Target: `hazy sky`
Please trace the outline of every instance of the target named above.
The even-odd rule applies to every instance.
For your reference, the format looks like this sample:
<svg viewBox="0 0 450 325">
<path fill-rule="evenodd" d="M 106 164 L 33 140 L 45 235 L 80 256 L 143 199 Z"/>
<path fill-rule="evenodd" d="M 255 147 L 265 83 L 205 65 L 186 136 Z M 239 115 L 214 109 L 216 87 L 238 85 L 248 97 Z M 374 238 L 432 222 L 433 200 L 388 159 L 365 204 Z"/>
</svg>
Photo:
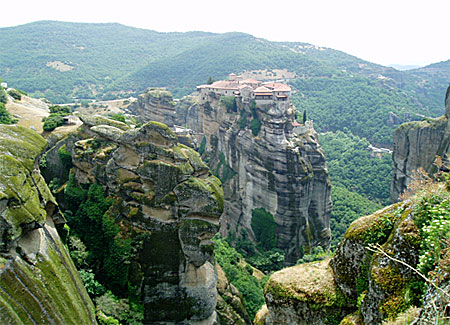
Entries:
<svg viewBox="0 0 450 325">
<path fill-rule="evenodd" d="M 369 61 L 386 65 L 391 64 L 415 64 L 422 65 L 450 59 L 450 0 L 300 0 L 294 1 L 270 0 L 222 0 L 168 0 L 148 1 L 126 0 L 121 1 L 111 0 L 30 0 L 10 0 L 1 2 L 0 27 L 13 26 L 39 20 L 54 20 L 78 22 L 118 22 L 126 25 L 164 32 L 197 30 L 215 32 L 241 31 L 273 41 L 300 41 L 341 50 Z"/>
</svg>

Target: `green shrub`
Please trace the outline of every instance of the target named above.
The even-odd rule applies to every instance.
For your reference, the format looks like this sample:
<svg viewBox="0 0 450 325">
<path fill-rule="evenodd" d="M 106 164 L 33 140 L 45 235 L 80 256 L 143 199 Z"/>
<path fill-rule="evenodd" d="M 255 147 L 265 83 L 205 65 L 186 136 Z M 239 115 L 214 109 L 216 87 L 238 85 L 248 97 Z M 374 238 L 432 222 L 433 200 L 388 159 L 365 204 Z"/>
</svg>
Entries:
<svg viewBox="0 0 450 325">
<path fill-rule="evenodd" d="M 4 104 L 0 102 L 0 124 L 13 124 L 17 122 L 17 120 L 12 118 L 10 113 L 7 111 Z"/>
<path fill-rule="evenodd" d="M 50 190 L 54 193 L 61 187 L 60 179 L 58 178 L 54 178 L 49 182 L 48 186 Z"/>
<path fill-rule="evenodd" d="M 415 223 L 420 230 L 420 233 L 422 238 L 418 269 L 424 274 L 428 274 L 439 262 L 448 244 L 443 240 L 446 238 L 450 238 L 450 196 L 448 192 L 443 192 L 424 196 L 416 206 L 414 211 L 415 217 Z"/>
<path fill-rule="evenodd" d="M 313 248 L 311 254 L 305 254 L 302 258 L 298 260 L 296 264 L 301 264 L 306 263 L 323 260 L 324 259 L 330 256 L 328 252 L 325 252 L 321 246 L 318 246 Z"/>
<path fill-rule="evenodd" d="M 72 110 L 70 106 L 54 105 L 53 105 L 49 107 L 49 109 L 51 114 L 57 114 L 63 116 L 70 115 L 72 112 Z"/>
<path fill-rule="evenodd" d="M 256 268 L 266 273 L 276 271 L 282 269 L 284 266 L 284 261 L 285 257 L 284 252 L 280 249 L 275 248 L 261 254 L 257 254 L 248 258 L 247 257 L 248 262 L 252 264 Z"/>
<path fill-rule="evenodd" d="M 66 145 L 64 145 L 60 147 L 58 151 L 58 155 L 64 167 L 68 170 L 72 167 L 73 167 L 72 158 L 72 157 L 71 153 L 66 150 Z"/>
<path fill-rule="evenodd" d="M 226 160 L 226 158 L 223 152 L 219 152 L 219 162 L 214 172 L 214 175 L 220 179 L 223 184 L 225 183 L 232 178 L 237 174 L 230 166 Z"/>
<path fill-rule="evenodd" d="M 252 229 L 258 243 L 257 247 L 265 251 L 269 251 L 273 248 L 276 248 L 277 243 L 277 239 L 275 235 L 277 225 L 272 214 L 268 212 L 263 208 L 257 208 L 252 210 L 252 214 L 251 225 Z"/>
<path fill-rule="evenodd" d="M 18 91 L 14 89 L 12 89 L 8 91 L 8 94 L 16 100 L 19 100 L 19 102 L 22 98 L 22 94 Z"/>
<path fill-rule="evenodd" d="M 119 121 L 125 123 L 126 123 L 126 117 L 122 114 L 115 114 L 110 117 L 113 120 Z"/>
<path fill-rule="evenodd" d="M 201 156 L 205 151 L 206 147 L 206 141 L 207 143 L 206 136 L 203 136 L 202 141 L 201 143 L 198 151 Z"/>
<path fill-rule="evenodd" d="M 74 263 L 78 269 L 87 267 L 88 266 L 87 261 L 89 253 L 88 252 L 85 245 L 84 244 L 77 236 L 69 236 L 68 244 L 69 250 L 70 255 Z"/>
<path fill-rule="evenodd" d="M 98 309 L 102 311 L 105 315 L 117 319 L 120 323 L 124 324 L 142 324 L 143 318 L 144 318 L 143 311 L 143 306 L 139 304 L 130 303 L 127 299 L 120 299 L 115 296 L 111 291 L 107 291 L 105 294 L 99 297 L 95 298 L 95 302 Z"/>
<path fill-rule="evenodd" d="M 75 212 L 67 217 L 68 224 L 76 236 L 80 238 L 85 245 L 88 252 L 87 264 L 91 266 L 97 265 L 101 265 L 101 273 L 97 274 L 100 280 L 107 288 L 120 295 L 126 295 L 127 293 L 129 262 L 131 247 L 131 239 L 124 239 L 119 236 L 120 229 L 113 218 L 107 212 L 113 202 L 104 196 L 102 186 L 98 184 L 91 184 L 87 192 L 75 186 L 73 178 L 73 174 L 71 174 L 65 190 L 65 198 L 69 208 Z"/>
<path fill-rule="evenodd" d="M 42 119 L 43 123 L 44 121 L 43 130 L 48 132 L 52 131 L 57 127 L 61 126 L 64 124 L 64 120 L 62 116 L 58 115 L 53 115 L 51 114 L 47 117 L 45 117 Z"/>
<path fill-rule="evenodd" d="M 236 103 L 235 98 L 234 96 L 222 96 L 220 99 L 220 103 L 226 107 L 228 113 L 229 112 L 235 112 L 237 111 L 237 107 Z"/>
<path fill-rule="evenodd" d="M 247 112 L 242 110 L 240 113 L 240 117 L 241 115 L 239 122 L 240 129 L 245 129 L 247 125 L 247 120 L 248 114 Z"/>
<path fill-rule="evenodd" d="M 228 280 L 238 289 L 243 296 L 245 306 L 251 318 L 253 319 L 257 312 L 264 303 L 263 285 L 261 281 L 260 281 L 248 272 L 248 267 L 245 266 L 245 263 L 240 263 L 244 260 L 241 254 L 240 254 L 223 239 L 218 234 L 212 239 L 215 243 L 215 255 L 217 263 L 221 266 L 227 276 Z"/>
<path fill-rule="evenodd" d="M 250 128 L 254 136 L 257 136 L 261 129 L 261 123 L 259 119 L 254 117 L 250 123 Z"/>
<path fill-rule="evenodd" d="M 1 86 L 0 89 L 0 103 L 6 104 L 7 102 L 7 96 L 5 91 Z"/>
<path fill-rule="evenodd" d="M 84 284 L 86 289 L 89 294 L 94 296 L 98 296 L 102 295 L 105 291 L 105 288 L 96 280 L 95 279 L 95 274 L 91 271 L 93 270 L 79 270 L 80 277 Z"/>
</svg>

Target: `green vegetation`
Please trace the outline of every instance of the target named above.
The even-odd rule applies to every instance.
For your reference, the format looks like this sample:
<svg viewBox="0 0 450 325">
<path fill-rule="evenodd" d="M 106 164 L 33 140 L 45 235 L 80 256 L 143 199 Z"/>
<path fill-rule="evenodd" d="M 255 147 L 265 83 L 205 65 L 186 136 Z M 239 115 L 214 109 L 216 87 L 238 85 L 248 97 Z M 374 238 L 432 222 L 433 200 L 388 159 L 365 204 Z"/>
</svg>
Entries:
<svg viewBox="0 0 450 325">
<path fill-rule="evenodd" d="M 245 129 L 247 126 L 248 120 L 247 122 L 248 113 L 246 111 L 242 110 L 241 109 L 240 114 L 239 125 L 240 129 Z"/>
<path fill-rule="evenodd" d="M 316 261 L 320 261 L 330 257 L 330 255 L 327 251 L 326 253 L 321 246 L 318 246 L 313 248 L 311 254 L 305 254 L 302 258 L 297 261 L 297 265 Z"/>
<path fill-rule="evenodd" d="M 339 186 L 333 186 L 331 190 L 331 196 L 333 204 L 333 208 L 330 220 L 330 225 L 332 233 L 332 241 L 331 246 L 333 250 L 343 237 L 350 224 L 355 220 L 362 216 L 369 215 L 382 208 L 382 205 L 372 201 L 357 193 L 350 191 L 343 187 Z"/>
<path fill-rule="evenodd" d="M 15 124 L 17 121 L 17 119 L 13 119 L 11 115 L 6 109 L 5 105 L 1 102 L 0 103 L 0 124 Z"/>
<path fill-rule="evenodd" d="M 313 120 L 318 131 L 338 131 L 347 128 L 356 135 L 366 138 L 373 143 L 382 144 L 392 144 L 393 131 L 402 123 L 411 119 L 420 120 L 422 116 L 415 116 L 415 113 L 436 116 L 442 114 L 442 108 L 425 112 L 417 106 L 416 98 L 411 94 L 407 95 L 401 90 L 397 88 L 380 87 L 379 82 L 364 76 L 355 76 L 339 75 L 328 78 L 315 77 L 307 79 L 297 79 L 294 83 L 294 88 L 301 90 L 292 99 L 297 108 L 308 109 L 309 118 Z M 398 116 L 398 121 L 390 122 L 391 111 Z"/>
<path fill-rule="evenodd" d="M 131 243 L 129 239 L 123 239 L 118 236 L 120 229 L 106 212 L 112 204 L 112 201 L 104 197 L 103 191 L 101 186 L 97 184 L 92 184 L 87 191 L 80 188 L 75 184 L 72 174 L 65 189 L 65 196 L 70 208 L 70 213 L 66 212 L 66 217 L 71 230 L 85 245 L 88 252 L 87 261 L 87 265 L 101 265 L 102 273 L 95 273 L 101 279 L 100 283 L 105 283 L 105 287 L 120 295 L 127 291 L 128 275 L 128 260 L 131 247 Z"/>
<path fill-rule="evenodd" d="M 373 201 L 381 203 L 385 205 L 389 203 L 389 195 L 392 164 L 390 154 L 383 155 L 382 158 L 371 157 L 368 147 L 370 144 L 367 140 L 353 135 L 347 129 L 347 133 L 339 131 L 335 133 L 330 132 L 320 135 L 320 141 L 327 157 L 327 163 L 330 171 L 330 175 L 333 185 L 343 187 L 360 194 Z"/>
<path fill-rule="evenodd" d="M 213 239 L 215 243 L 215 255 L 217 263 L 221 266 L 230 282 L 237 288 L 243 296 L 245 306 L 252 320 L 257 312 L 264 303 L 263 286 L 265 283 L 252 275 L 252 267 L 248 268 L 245 263 L 242 255 L 239 253 L 217 234 Z"/>
<path fill-rule="evenodd" d="M 319 138 L 326 155 L 332 184 L 331 196 L 333 204 L 333 209 L 330 224 L 332 231 L 332 248 L 338 244 L 351 222 L 364 215 L 368 215 L 380 209 L 385 205 L 389 204 L 389 193 L 391 178 L 392 163 L 390 154 L 385 154 L 381 158 L 371 157 L 368 147 L 369 143 L 366 139 L 353 135 L 349 130 L 340 131 L 321 134 Z"/>
<path fill-rule="evenodd" d="M 114 115 L 110 116 L 111 119 L 124 123 L 126 123 L 126 117 L 122 114 L 112 114 Z"/>
<path fill-rule="evenodd" d="M 101 325 L 110 322 L 120 324 L 141 324 L 143 319 L 143 307 L 129 292 L 128 274 L 131 255 L 131 239 L 121 237 L 119 227 L 110 214 L 110 209 L 113 203 L 111 199 L 105 197 L 101 186 L 97 184 L 91 184 L 87 190 L 76 184 L 72 172 L 64 190 L 64 200 L 67 208 L 65 215 L 69 226 L 68 234 L 64 236 L 72 259 L 77 267 L 88 292 L 96 303 L 97 309 L 97 317 Z M 65 151 L 60 149 L 58 153 Z"/>
<path fill-rule="evenodd" d="M 237 111 L 237 107 L 235 97 L 233 96 L 221 96 L 220 101 L 220 103 L 226 107 L 228 113 L 229 112 L 235 112 Z"/>
<path fill-rule="evenodd" d="M 252 118 L 249 128 L 251 129 L 253 135 L 256 136 L 258 135 L 261 128 L 261 121 L 260 121 L 257 113 L 256 110 L 257 109 L 255 100 L 252 100 L 250 107 Z"/>
<path fill-rule="evenodd" d="M 70 107 L 68 106 L 64 106 L 54 105 L 49 107 L 50 112 L 49 116 L 42 118 L 43 123 L 44 121 L 43 130 L 48 132 L 52 131 L 57 127 L 64 125 L 64 121 L 63 117 L 69 115 L 72 111 Z"/>
<path fill-rule="evenodd" d="M 58 151 L 58 155 L 61 161 L 67 172 L 69 171 L 69 170 L 73 165 L 72 161 L 72 157 L 71 153 L 66 150 L 66 145 L 64 145 L 60 147 Z"/>
<path fill-rule="evenodd" d="M 203 137 L 198 151 L 200 155 L 204 155 L 203 154 L 205 151 L 207 142 L 205 134 Z"/>
<path fill-rule="evenodd" d="M 261 130 L 261 122 L 258 117 L 254 117 L 250 123 L 250 126 L 249 126 L 251 130 L 253 135 L 256 136 L 258 135 L 260 130 Z"/>
<path fill-rule="evenodd" d="M 5 91 L 1 86 L 0 89 L 0 124 L 13 124 L 17 122 L 17 120 L 12 118 L 10 113 L 6 110 L 5 104 L 7 103 L 7 96 Z"/>
<path fill-rule="evenodd" d="M 7 95 L 5 91 L 1 86 L 0 89 L 0 104 L 6 104 L 7 102 Z"/>
<path fill-rule="evenodd" d="M 420 262 L 418 268 L 424 274 L 428 274 L 434 267 L 440 263 L 441 259 L 449 245 L 448 238 L 450 238 L 450 194 L 448 191 L 440 190 L 429 195 L 423 196 L 414 211 L 415 215 L 415 223 L 420 230 L 421 238 L 422 236 Z"/>
<path fill-rule="evenodd" d="M 263 208 L 257 208 L 252 210 L 252 215 L 251 224 L 252 230 L 256 238 L 257 243 L 257 248 L 266 251 L 273 249 L 277 246 L 277 239 L 275 235 L 277 224 L 275 223 L 273 215 L 269 212 L 268 212 Z"/>
<path fill-rule="evenodd" d="M 10 89 L 8 92 L 8 94 L 16 100 L 20 101 L 22 99 L 22 95 L 19 91 L 14 89 Z"/>
<path fill-rule="evenodd" d="M 223 79 L 231 72 L 238 73 L 245 70 L 272 69 L 287 69 L 298 76 L 290 85 L 298 92 L 292 99 L 300 110 L 308 109 L 308 117 L 314 120 L 319 131 L 340 130 L 347 126 L 355 135 L 365 137 L 374 143 L 391 143 L 393 130 L 398 124 L 414 117 L 414 113 L 437 117 L 442 114 L 442 97 L 450 77 L 450 61 L 438 63 L 419 70 L 399 71 L 367 62 L 347 54 L 327 48 L 319 48 L 302 43 L 279 43 L 258 39 L 250 35 L 239 33 L 216 34 L 200 32 L 178 33 L 161 33 L 114 24 L 86 24 L 43 21 L 14 27 L 0 29 L 0 66 L 5 67 L 0 73 L 0 78 L 7 78 L 9 83 L 17 88 L 24 89 L 35 97 L 45 97 L 56 103 L 71 102 L 75 99 L 81 102 L 93 99 L 111 99 L 142 93 L 149 85 L 169 87 L 177 98 L 193 92 L 197 85 L 217 79 Z M 398 115 L 400 121 L 389 122 L 390 111 Z"/>
<path fill-rule="evenodd" d="M 237 173 L 232 169 L 226 160 L 226 158 L 223 152 L 219 152 L 219 161 L 217 166 L 214 172 L 214 175 L 220 179 L 223 184 L 224 184 L 229 180 L 233 178 Z M 206 139 L 205 142 L 206 144 Z"/>
</svg>

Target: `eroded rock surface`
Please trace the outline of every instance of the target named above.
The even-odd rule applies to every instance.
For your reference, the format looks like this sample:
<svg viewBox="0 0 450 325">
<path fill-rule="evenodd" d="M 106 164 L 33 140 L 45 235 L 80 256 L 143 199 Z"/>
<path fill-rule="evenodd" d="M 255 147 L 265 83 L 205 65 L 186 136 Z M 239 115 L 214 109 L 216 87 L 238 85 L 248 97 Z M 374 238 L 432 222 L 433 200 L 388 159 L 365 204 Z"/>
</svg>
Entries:
<svg viewBox="0 0 450 325">
<path fill-rule="evenodd" d="M 286 252 L 286 264 L 294 264 L 302 254 L 319 245 L 327 249 L 330 241 L 329 219 L 331 210 L 330 185 L 324 154 L 319 144 L 317 134 L 312 127 L 305 127 L 298 135 L 292 132 L 296 109 L 288 101 L 280 102 L 267 101 L 255 105 L 247 98 L 236 97 L 236 104 L 227 106 L 219 95 L 211 92 L 205 100 L 195 96 L 187 96 L 176 104 L 176 125 L 184 126 L 191 130 L 193 137 L 202 156 L 214 173 L 222 179 L 225 195 L 225 211 L 221 228 L 222 235 L 234 234 L 237 239 L 246 232 L 251 240 L 256 241 L 251 225 L 253 210 L 263 208 L 273 215 L 277 226 L 276 231 L 277 245 Z M 160 120 L 166 113 L 166 104 L 157 104 L 158 99 L 151 91 L 144 94 L 134 110 L 145 120 Z"/>
<path fill-rule="evenodd" d="M 7 324 L 67 324 L 75 322 L 82 324 L 95 324 L 94 307 L 72 262 L 55 229 L 55 223 L 63 222 L 56 202 L 38 169 L 38 157 L 46 146 L 46 141 L 36 133 L 23 127 L 0 125 L 0 271 L 0 308 L 1 322 Z"/>
<path fill-rule="evenodd" d="M 393 168 L 393 176 L 391 188 L 391 201 L 395 202 L 399 200 L 400 196 L 407 188 L 413 179 L 413 172 L 419 168 L 423 168 L 427 172 L 433 174 L 436 170 L 433 163 L 437 155 L 445 159 L 446 155 L 450 153 L 450 124 L 449 120 L 450 114 L 450 86 L 446 92 L 445 105 L 446 112 L 444 116 L 434 119 L 428 119 L 423 121 L 406 123 L 400 126 L 394 133 Z"/>
<path fill-rule="evenodd" d="M 269 311 L 265 319 L 265 324 L 325 324 L 334 323 L 342 318 L 353 309 L 351 307 L 335 282 L 332 269 L 329 266 L 329 259 L 319 262 L 314 262 L 290 267 L 274 273 L 270 278 L 265 288 L 265 297 L 268 310 Z"/>
<path fill-rule="evenodd" d="M 102 185 L 108 196 L 114 198 L 114 204 L 110 211 L 121 229 L 121 235 L 133 239 L 132 247 L 137 252 L 131 261 L 129 280 L 141 296 L 145 307 L 145 323 L 160 322 L 176 323 L 181 322 L 195 322 L 212 323 L 216 320 L 217 276 L 213 254 L 214 249 L 211 237 L 219 230 L 219 218 L 223 211 L 223 191 L 219 179 L 213 176 L 194 150 L 177 142 L 175 134 L 164 124 L 157 122 L 150 122 L 138 129 L 125 130 L 99 121 L 96 125 L 91 117 L 67 143 L 67 150 L 72 151 L 75 177 L 79 184 L 96 182 Z"/>
</svg>

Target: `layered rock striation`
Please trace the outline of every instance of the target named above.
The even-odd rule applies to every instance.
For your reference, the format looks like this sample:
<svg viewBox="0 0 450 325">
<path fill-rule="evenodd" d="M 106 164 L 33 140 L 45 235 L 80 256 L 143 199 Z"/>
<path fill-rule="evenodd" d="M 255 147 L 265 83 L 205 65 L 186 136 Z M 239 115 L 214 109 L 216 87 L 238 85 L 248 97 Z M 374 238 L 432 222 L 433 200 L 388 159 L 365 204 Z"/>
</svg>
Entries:
<svg viewBox="0 0 450 325">
<path fill-rule="evenodd" d="M 1 322 L 7 324 L 67 324 L 75 322 L 82 324 L 96 324 L 94 308 L 75 267 L 55 228 L 55 224 L 62 224 L 64 220 L 59 212 L 58 206 L 39 171 L 38 164 L 39 157 L 46 146 L 46 141 L 34 132 L 23 127 L 0 125 L 0 306 Z"/>
<path fill-rule="evenodd" d="M 175 104 L 173 100 L 172 95 L 169 91 L 161 88 L 149 88 L 145 93 L 140 95 L 136 101 L 129 105 L 128 110 L 132 113 L 139 117 L 144 121 L 155 121 L 163 123 L 170 126 L 174 125 L 176 120 L 175 111 Z"/>
<path fill-rule="evenodd" d="M 175 134 L 164 124 L 152 121 L 137 129 L 128 129 L 99 118 L 81 117 L 84 124 L 76 133 L 65 140 L 66 149 L 72 153 L 75 178 L 80 185 L 96 183 L 100 184 L 108 196 L 115 200 L 108 213 L 120 228 L 120 236 L 131 239 L 134 252 L 129 269 L 129 284 L 135 288 L 144 305 L 144 323 L 162 322 L 169 323 L 188 322 L 193 323 L 197 322 L 212 323 L 216 320 L 217 276 L 213 254 L 214 248 L 210 239 L 219 230 L 219 219 L 223 210 L 223 191 L 219 179 L 213 176 L 196 151 L 177 142 Z"/>
<path fill-rule="evenodd" d="M 263 209 L 272 215 L 276 224 L 275 237 L 277 247 L 285 250 L 286 264 L 294 264 L 305 252 L 309 252 L 312 247 L 319 245 L 327 249 L 330 241 L 329 219 L 331 210 L 330 185 L 324 154 L 320 146 L 317 135 L 311 125 L 302 126 L 298 132 L 294 132 L 295 108 L 287 101 L 262 100 L 257 103 L 244 94 L 238 97 L 224 96 L 211 92 L 200 96 L 187 96 L 176 104 L 176 124 L 188 128 L 200 153 L 213 171 L 222 181 L 225 194 L 225 211 L 221 228 L 222 235 L 246 236 L 256 243 L 257 239 L 252 228 L 252 214 L 255 209 Z M 164 108 L 158 109 L 159 105 L 146 105 L 145 103 L 155 101 L 153 92 L 143 94 L 140 108 L 134 110 L 145 121 L 159 118 L 165 112 Z"/>
<path fill-rule="evenodd" d="M 414 178 L 414 171 L 421 168 L 430 173 L 436 172 L 436 168 L 433 164 L 437 155 L 444 159 L 450 151 L 450 124 L 449 120 L 450 114 L 450 86 L 445 97 L 445 115 L 435 119 L 428 119 L 418 122 L 410 122 L 402 125 L 394 132 L 393 171 L 393 176 L 391 188 L 391 201 L 395 202 L 399 200 L 400 196 L 407 188 Z"/>
</svg>

